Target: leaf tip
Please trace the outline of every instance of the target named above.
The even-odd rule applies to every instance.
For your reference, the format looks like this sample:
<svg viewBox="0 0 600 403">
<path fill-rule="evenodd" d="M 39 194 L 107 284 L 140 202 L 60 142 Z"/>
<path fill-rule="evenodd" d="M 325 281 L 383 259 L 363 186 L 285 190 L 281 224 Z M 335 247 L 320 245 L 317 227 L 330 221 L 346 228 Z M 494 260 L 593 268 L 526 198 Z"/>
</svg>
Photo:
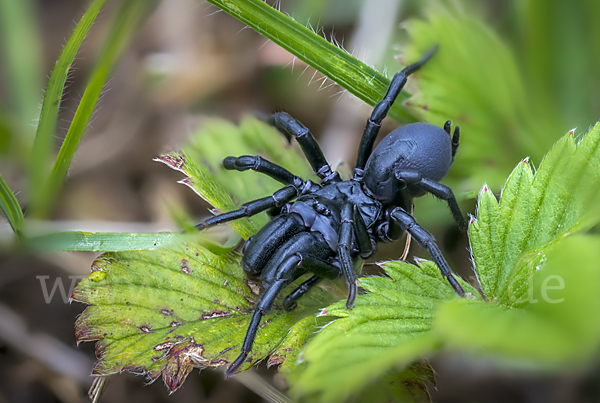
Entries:
<svg viewBox="0 0 600 403">
<path fill-rule="evenodd" d="M 178 153 L 169 153 L 153 159 L 153 161 L 160 162 L 165 164 L 175 170 L 182 171 L 185 164 L 185 158 L 182 154 Z"/>
</svg>

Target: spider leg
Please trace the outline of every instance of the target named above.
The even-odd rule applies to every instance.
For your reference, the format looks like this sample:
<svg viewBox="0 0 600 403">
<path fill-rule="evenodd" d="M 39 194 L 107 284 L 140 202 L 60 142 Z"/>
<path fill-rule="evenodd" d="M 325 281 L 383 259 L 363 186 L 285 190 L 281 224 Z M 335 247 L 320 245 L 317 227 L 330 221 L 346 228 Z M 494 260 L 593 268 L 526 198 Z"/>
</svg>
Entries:
<svg viewBox="0 0 600 403">
<path fill-rule="evenodd" d="M 234 374 L 246 360 L 248 355 L 252 348 L 262 317 L 270 310 L 275 299 L 289 282 L 291 276 L 301 261 L 301 257 L 295 254 L 290 256 L 281 263 L 277 271 L 277 275 L 275 279 L 269 286 L 257 304 L 243 343 L 240 354 L 231 364 L 227 369 L 225 373 L 227 378 Z"/>
<path fill-rule="evenodd" d="M 324 183 L 335 181 L 339 181 L 339 175 L 336 171 L 332 171 L 319 145 L 309 130 L 303 124 L 284 112 L 273 114 L 269 122 L 287 135 L 289 140 L 293 136 L 299 143 L 306 157 L 314 171 Z"/>
<path fill-rule="evenodd" d="M 355 177 L 360 177 L 368 159 L 371 153 L 382 122 L 386 116 L 397 97 L 403 88 L 407 81 L 407 77 L 418 69 L 431 58 L 437 49 L 437 46 L 428 51 L 421 60 L 406 67 L 402 70 L 394 75 L 384 97 L 375 107 L 366 124 L 359 147 L 355 168 Z"/>
<path fill-rule="evenodd" d="M 251 350 L 262 317 L 270 310 L 274 300 L 285 287 L 308 271 L 313 272 L 319 276 L 329 278 L 339 278 L 340 269 L 325 261 L 334 254 L 319 233 L 305 231 L 295 235 L 285 242 L 275 253 L 263 268 L 260 276 L 265 292 L 256 306 L 239 356 L 230 366 L 226 372 L 227 376 L 231 375 L 243 364 Z"/>
<path fill-rule="evenodd" d="M 411 185 L 415 185 L 430 193 L 438 199 L 446 201 L 455 220 L 462 231 L 467 230 L 467 225 L 458 205 L 452 190 L 449 187 L 432 180 L 423 177 L 418 171 L 406 169 L 407 170 L 399 170 L 394 173 L 396 178 L 397 179 Z"/>
<path fill-rule="evenodd" d="M 420 226 L 416 222 L 413 217 L 401 208 L 396 208 L 391 212 L 391 217 L 399 224 L 402 229 L 407 231 L 422 247 L 426 248 L 441 272 L 442 276 L 446 278 L 452 287 L 459 296 L 464 297 L 465 293 L 462 287 L 453 275 L 449 266 L 438 247 L 433 236 Z"/>
<path fill-rule="evenodd" d="M 353 233 L 355 233 L 355 228 L 359 227 L 360 234 L 357 233 L 357 238 L 359 241 L 359 248 L 368 248 L 364 251 L 366 255 L 372 251 L 372 246 L 369 237 L 369 246 L 367 246 L 360 224 L 356 225 L 357 220 L 356 217 L 360 214 L 356 211 L 356 207 L 351 203 L 347 203 L 342 207 L 341 216 L 341 227 L 338 245 L 338 254 L 341 266 L 342 272 L 346 278 L 349 289 L 348 298 L 346 304 L 346 309 L 351 309 L 357 296 L 358 280 L 354 267 L 352 256 L 353 244 Z"/>
<path fill-rule="evenodd" d="M 375 250 L 374 245 L 368 232 L 367 227 L 361 215 L 358 211 L 356 205 L 353 205 L 352 218 L 353 223 L 353 227 L 359 252 L 363 258 L 370 256 Z"/>
<path fill-rule="evenodd" d="M 283 302 L 283 306 L 284 310 L 289 311 L 296 309 L 296 301 L 304 295 L 314 286 L 324 278 L 318 275 L 314 275 L 307 280 L 300 284 L 296 289 L 291 292 L 284 298 Z"/>
<path fill-rule="evenodd" d="M 243 204 L 241 208 L 211 217 L 196 225 L 196 228 L 201 230 L 206 228 L 212 226 L 235 220 L 244 217 L 249 217 L 263 211 L 274 207 L 278 207 L 283 205 L 294 198 L 298 196 L 298 190 L 292 186 L 288 186 L 277 191 L 272 195 Z"/>
<path fill-rule="evenodd" d="M 239 157 L 226 157 L 223 161 L 223 167 L 228 170 L 233 170 L 242 171 L 251 170 L 268 175 L 270 177 L 286 185 L 292 185 L 298 189 L 303 189 L 307 184 L 300 178 L 294 175 L 286 169 L 259 156 L 254 156 L 244 155 Z"/>
<path fill-rule="evenodd" d="M 325 261 L 321 258 L 310 254 L 310 253 L 298 253 L 302 260 L 300 264 L 307 271 L 308 271 L 316 274 L 301 284 L 294 290 L 286 296 L 283 302 L 283 308 L 288 311 L 295 309 L 297 300 L 307 293 L 311 288 L 324 278 L 334 279 L 339 277 L 340 273 L 340 267 Z"/>
</svg>

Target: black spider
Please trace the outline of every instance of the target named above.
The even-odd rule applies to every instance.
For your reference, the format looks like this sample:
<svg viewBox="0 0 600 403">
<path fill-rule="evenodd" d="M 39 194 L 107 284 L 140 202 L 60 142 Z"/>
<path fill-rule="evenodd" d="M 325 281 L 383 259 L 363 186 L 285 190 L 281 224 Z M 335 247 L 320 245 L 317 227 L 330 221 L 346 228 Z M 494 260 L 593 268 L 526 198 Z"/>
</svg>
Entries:
<svg viewBox="0 0 600 403">
<path fill-rule="evenodd" d="M 354 262 L 359 256 L 364 258 L 372 254 L 378 242 L 387 242 L 397 239 L 405 230 L 426 249 L 458 295 L 464 296 L 464 292 L 436 244 L 434 237 L 416 223 L 411 213 L 413 198 L 429 193 L 447 202 L 454 218 L 463 230 L 466 225 L 451 189 L 437 182 L 449 172 L 458 146 L 459 130 L 457 125 L 451 140 L 450 135 L 451 125 L 449 121 L 442 128 L 426 123 L 408 124 L 390 132 L 373 151 L 373 145 L 383 120 L 411 73 L 420 68 L 435 52 L 435 47 L 419 61 L 405 68 L 394 76 L 383 100 L 376 105 L 366 125 L 359 148 L 354 175 L 351 180 L 342 181 L 337 171 L 332 171 L 315 139 L 306 127 L 285 113 L 276 113 L 270 120 L 275 127 L 296 138 L 314 171 L 321 180 L 321 185 L 305 181 L 283 168 L 258 156 L 226 157 L 223 162 L 224 169 L 243 171 L 250 169 L 265 174 L 286 185 L 270 196 L 245 203 L 240 209 L 214 216 L 197 225 L 199 229 L 254 215 L 265 210 L 275 211 L 275 217 L 255 235 L 247 240 L 243 248 L 242 268 L 251 279 L 261 279 L 264 292 L 256 307 L 239 355 L 225 373 L 229 377 L 243 364 L 251 350 L 261 319 L 270 309 L 275 299 L 285 287 L 307 272 L 315 274 L 290 293 L 283 301 L 284 310 L 295 309 L 296 301 L 322 278 L 337 278 L 343 275 L 350 287 L 346 307 L 351 310 L 357 294 L 357 276 L 354 270 Z"/>
</svg>

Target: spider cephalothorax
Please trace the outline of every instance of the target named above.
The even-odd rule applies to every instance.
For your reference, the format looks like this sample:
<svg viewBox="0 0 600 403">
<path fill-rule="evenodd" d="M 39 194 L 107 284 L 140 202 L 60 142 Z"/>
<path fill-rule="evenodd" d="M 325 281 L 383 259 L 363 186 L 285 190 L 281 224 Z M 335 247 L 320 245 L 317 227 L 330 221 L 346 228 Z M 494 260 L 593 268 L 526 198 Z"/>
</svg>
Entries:
<svg viewBox="0 0 600 403">
<path fill-rule="evenodd" d="M 359 148 L 354 174 L 352 180 L 342 181 L 337 171 L 332 171 L 315 139 L 307 128 L 286 113 L 276 113 L 270 120 L 273 125 L 298 141 L 314 171 L 321 180 L 319 184 L 303 180 L 285 169 L 258 156 L 227 157 L 223 162 L 224 168 L 237 171 L 253 170 L 268 175 L 286 186 L 270 196 L 245 203 L 240 209 L 215 216 L 197 225 L 200 229 L 256 214 L 267 209 L 277 212 L 271 221 L 244 244 L 242 261 L 243 269 L 249 277 L 261 280 L 264 291 L 256 307 L 239 355 L 226 371 L 227 376 L 233 375 L 246 359 L 251 349 L 262 318 L 270 309 L 275 299 L 285 287 L 308 272 L 314 275 L 289 293 L 283 302 L 284 309 L 294 309 L 297 300 L 321 279 L 344 276 L 350 288 L 346 305 L 351 310 L 357 294 L 357 277 L 353 266 L 358 257 L 367 257 L 373 253 L 377 243 L 395 240 L 405 231 L 430 253 L 432 258 L 458 295 L 464 296 L 464 292 L 436 244 L 434 237 L 416 223 L 411 214 L 413 198 L 429 193 L 447 202 L 457 223 L 464 229 L 466 225 L 451 189 L 439 183 L 449 170 L 458 146 L 459 130 L 457 126 L 451 139 L 450 122 L 446 122 L 443 129 L 427 123 L 412 123 L 392 131 L 372 150 L 381 123 L 412 72 L 420 68 L 434 53 L 435 49 L 429 52 L 418 62 L 408 66 L 394 76 L 383 100 L 377 104 L 367 122 Z"/>
</svg>

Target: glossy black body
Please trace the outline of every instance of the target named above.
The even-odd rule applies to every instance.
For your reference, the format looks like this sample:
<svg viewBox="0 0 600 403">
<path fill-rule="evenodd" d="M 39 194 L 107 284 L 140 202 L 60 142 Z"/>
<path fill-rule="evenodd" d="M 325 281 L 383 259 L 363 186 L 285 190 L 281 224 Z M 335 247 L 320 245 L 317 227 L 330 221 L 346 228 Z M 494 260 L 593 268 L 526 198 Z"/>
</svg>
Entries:
<svg viewBox="0 0 600 403">
<path fill-rule="evenodd" d="M 323 278 L 345 277 L 349 288 L 346 306 L 351 309 L 357 294 L 358 283 L 355 265 L 358 256 L 367 257 L 374 252 L 378 243 L 393 241 L 406 231 L 422 246 L 427 249 L 443 275 L 458 294 L 462 296 L 464 292 L 438 248 L 433 237 L 415 222 L 411 215 L 413 199 L 427 193 L 446 201 L 457 223 L 464 229 L 466 224 L 451 190 L 438 182 L 449 171 L 458 146 L 459 131 L 457 126 L 451 138 L 450 121 L 442 128 L 426 123 L 407 124 L 389 133 L 373 151 L 373 146 L 383 120 L 410 74 L 422 66 L 434 52 L 435 48 L 420 61 L 406 68 L 394 76 L 384 98 L 375 107 L 366 125 L 360 144 L 353 178 L 344 182 L 336 171 L 332 171 L 315 139 L 307 128 L 286 113 L 276 113 L 269 121 L 289 137 L 297 139 L 314 171 L 320 179 L 319 184 L 303 180 L 285 169 L 258 156 L 227 157 L 223 162 L 224 168 L 237 171 L 253 170 L 270 176 L 286 186 L 270 196 L 246 203 L 240 209 L 218 215 L 198 224 L 199 229 L 253 215 L 266 210 L 274 212 L 272 220 L 244 244 L 242 266 L 248 277 L 261 280 L 263 294 L 256 307 L 239 355 L 226 371 L 227 376 L 232 375 L 246 360 L 251 349 L 262 318 L 272 307 L 276 297 L 291 283 L 308 272 L 313 275 L 283 299 L 283 309 L 293 309 L 298 299 Z"/>
<path fill-rule="evenodd" d="M 367 229 L 374 227 L 376 223 L 381 222 L 383 207 L 381 203 L 366 194 L 361 183 L 354 181 L 338 181 L 327 185 L 313 193 L 302 195 L 295 202 L 285 205 L 282 211 L 255 235 L 244 244 L 242 264 L 247 276 L 256 279 L 260 278 L 263 288 L 268 288 L 273 282 L 280 264 L 287 257 L 294 254 L 306 255 L 323 261 L 323 265 L 318 268 L 303 267 L 289 277 L 288 282 L 294 281 L 297 277 L 309 271 L 326 278 L 336 278 L 342 275 L 342 271 L 338 256 L 342 211 L 343 206 L 349 202 L 356 206 Z M 353 249 L 351 253 L 352 261 L 356 258 L 358 251 Z M 308 237 L 305 232 L 312 233 Z M 373 238 L 373 245 L 377 240 Z M 371 253 L 367 251 L 365 256 Z"/>
</svg>

